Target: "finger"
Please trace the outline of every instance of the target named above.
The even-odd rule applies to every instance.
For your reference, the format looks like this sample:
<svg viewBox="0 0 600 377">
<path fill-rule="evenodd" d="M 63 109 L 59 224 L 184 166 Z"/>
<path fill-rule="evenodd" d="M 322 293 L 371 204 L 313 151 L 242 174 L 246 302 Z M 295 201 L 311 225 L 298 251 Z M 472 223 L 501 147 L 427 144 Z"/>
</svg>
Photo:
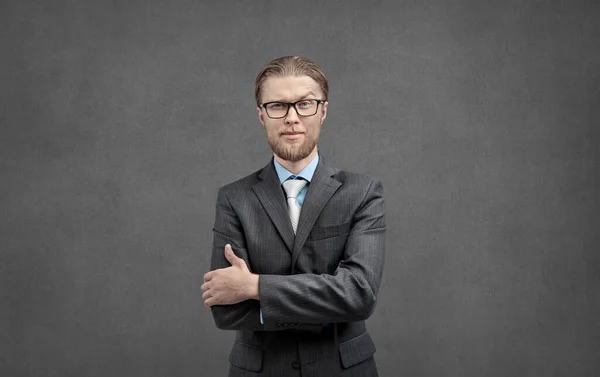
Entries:
<svg viewBox="0 0 600 377">
<path fill-rule="evenodd" d="M 226 259 L 233 265 L 234 265 L 239 262 L 238 261 L 239 258 L 235 255 L 232 249 L 230 244 L 227 244 L 225 247 L 224 252 Z"/>
<path fill-rule="evenodd" d="M 212 280 L 213 276 L 213 271 L 211 271 L 209 272 L 204 275 L 204 282 L 208 282 L 208 281 Z"/>
<path fill-rule="evenodd" d="M 211 291 L 207 291 L 203 293 L 202 297 L 205 302 L 207 299 L 212 297 L 212 293 Z"/>
<path fill-rule="evenodd" d="M 210 289 L 209 284 L 207 283 L 205 283 L 201 285 L 201 288 L 202 292 L 205 292 Z"/>
<path fill-rule="evenodd" d="M 215 299 L 212 297 L 209 298 L 204 301 L 204 303 L 206 307 L 210 307 L 216 304 Z"/>
<path fill-rule="evenodd" d="M 230 245 L 228 243 L 225 248 L 225 253 L 226 259 L 232 264 L 230 265 L 245 269 L 247 268 L 246 263 L 243 259 L 236 256 L 232 249 Z"/>
</svg>

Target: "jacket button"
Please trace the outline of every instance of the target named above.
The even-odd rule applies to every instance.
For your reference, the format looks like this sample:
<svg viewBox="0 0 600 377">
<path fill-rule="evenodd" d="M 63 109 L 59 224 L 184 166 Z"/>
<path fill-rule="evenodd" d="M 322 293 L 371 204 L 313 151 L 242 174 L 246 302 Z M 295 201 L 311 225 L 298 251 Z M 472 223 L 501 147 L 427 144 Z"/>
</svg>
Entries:
<svg viewBox="0 0 600 377">
<path fill-rule="evenodd" d="M 300 369 L 300 362 L 298 360 L 294 360 L 291 365 L 292 365 L 293 370 L 294 369 Z"/>
</svg>

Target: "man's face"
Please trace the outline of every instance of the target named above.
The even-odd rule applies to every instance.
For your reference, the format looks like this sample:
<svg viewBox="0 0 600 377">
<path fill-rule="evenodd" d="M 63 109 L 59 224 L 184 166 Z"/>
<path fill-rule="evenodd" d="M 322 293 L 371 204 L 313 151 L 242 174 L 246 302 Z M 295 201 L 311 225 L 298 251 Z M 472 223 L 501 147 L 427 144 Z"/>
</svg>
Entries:
<svg viewBox="0 0 600 377">
<path fill-rule="evenodd" d="M 295 162 L 308 158 L 315 150 L 320 133 L 321 125 L 325 118 L 328 104 L 326 102 L 318 105 L 317 113 L 313 116 L 305 117 L 299 116 L 294 108 L 290 106 L 288 113 L 285 117 L 278 119 L 271 119 L 264 108 L 257 108 L 260 122 L 263 124 L 270 147 L 277 156 L 284 160 Z M 263 84 L 261 103 L 277 101 L 292 103 L 304 99 L 322 99 L 323 94 L 318 83 L 308 76 L 285 76 L 283 77 L 268 77 Z"/>
</svg>

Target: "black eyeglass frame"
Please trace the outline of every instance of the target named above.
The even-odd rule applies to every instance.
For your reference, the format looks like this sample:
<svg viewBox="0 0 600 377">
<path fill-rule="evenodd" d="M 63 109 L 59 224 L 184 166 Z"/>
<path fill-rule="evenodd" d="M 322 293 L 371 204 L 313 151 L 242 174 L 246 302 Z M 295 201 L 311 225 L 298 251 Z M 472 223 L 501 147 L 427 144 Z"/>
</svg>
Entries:
<svg viewBox="0 0 600 377">
<path fill-rule="evenodd" d="M 318 112 L 318 108 L 320 104 L 327 102 L 327 100 L 308 98 L 310 99 L 305 99 L 297 101 L 293 103 L 280 101 L 273 101 L 261 104 L 260 107 L 265 109 L 268 117 L 272 119 L 281 119 L 286 117 L 289 113 L 290 108 L 293 106 L 298 116 L 303 117 L 309 117 L 314 116 Z M 316 101 L 317 105 L 313 114 L 309 115 L 301 115 L 296 107 L 296 103 L 297 104 L 304 101 Z M 278 103 L 287 105 L 286 113 L 282 116 L 278 117 L 272 117 L 266 107 L 268 104 Z"/>
</svg>

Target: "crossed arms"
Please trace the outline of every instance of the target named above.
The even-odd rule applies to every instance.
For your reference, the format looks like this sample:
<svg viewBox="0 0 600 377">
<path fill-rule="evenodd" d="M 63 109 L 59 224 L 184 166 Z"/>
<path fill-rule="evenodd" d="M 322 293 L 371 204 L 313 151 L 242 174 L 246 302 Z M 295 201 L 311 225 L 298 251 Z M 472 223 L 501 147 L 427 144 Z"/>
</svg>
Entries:
<svg viewBox="0 0 600 377">
<path fill-rule="evenodd" d="M 249 257 L 242 226 L 235 210 L 224 192 L 220 190 L 217 202 L 217 216 L 222 218 L 215 224 L 211 266 L 211 271 L 205 274 L 202 288 L 205 305 L 210 307 L 217 327 L 232 330 L 281 330 L 293 327 L 298 329 L 318 327 L 325 323 L 360 321 L 369 317 L 374 309 L 383 269 L 385 241 L 385 228 L 383 190 L 380 181 L 372 181 L 365 195 L 353 216 L 351 227 L 346 240 L 343 256 L 334 274 L 297 274 L 293 275 L 253 274 L 248 268 Z M 259 314 L 262 309 L 263 325 L 260 321 Z"/>
</svg>

